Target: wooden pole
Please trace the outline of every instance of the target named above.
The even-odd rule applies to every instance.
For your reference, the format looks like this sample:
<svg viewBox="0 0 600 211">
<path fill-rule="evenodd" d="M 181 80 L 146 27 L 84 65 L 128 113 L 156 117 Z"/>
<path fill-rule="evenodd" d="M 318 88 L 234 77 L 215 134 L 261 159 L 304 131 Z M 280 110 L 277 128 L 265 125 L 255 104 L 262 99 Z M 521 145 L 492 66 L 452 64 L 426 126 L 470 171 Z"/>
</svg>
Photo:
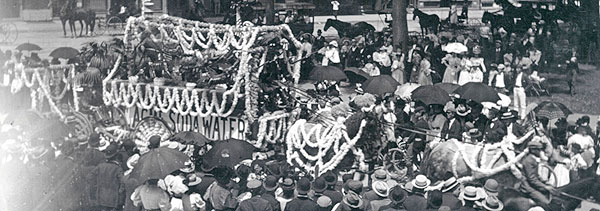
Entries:
<svg viewBox="0 0 600 211">
<path fill-rule="evenodd" d="M 392 18 L 393 18 L 392 28 L 393 32 L 393 44 L 395 50 L 399 45 L 403 53 L 406 53 L 408 50 L 408 39 L 407 16 L 407 0 L 393 0 L 392 4 L 393 4 Z"/>
<path fill-rule="evenodd" d="M 266 0 L 265 9 L 266 23 L 267 25 L 271 25 L 274 24 L 274 1 L 276 0 Z"/>
</svg>

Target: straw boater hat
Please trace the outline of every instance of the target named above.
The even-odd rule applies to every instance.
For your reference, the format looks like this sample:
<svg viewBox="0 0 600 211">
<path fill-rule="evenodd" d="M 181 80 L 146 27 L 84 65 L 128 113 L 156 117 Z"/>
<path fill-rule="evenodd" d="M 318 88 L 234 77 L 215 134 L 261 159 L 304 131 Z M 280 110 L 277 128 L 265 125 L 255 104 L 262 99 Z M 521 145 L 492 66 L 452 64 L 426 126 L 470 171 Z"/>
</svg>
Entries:
<svg viewBox="0 0 600 211">
<path fill-rule="evenodd" d="M 502 202 L 495 196 L 488 196 L 483 202 L 482 204 L 483 208 L 484 208 L 489 211 L 498 211 L 503 210 L 504 206 Z"/>
<path fill-rule="evenodd" d="M 363 201 L 359 195 L 353 192 L 349 192 L 351 193 L 346 194 L 342 201 L 344 206 L 345 206 L 351 209 L 354 208 L 354 209 L 358 209 L 363 207 Z"/>
<path fill-rule="evenodd" d="M 292 190 L 296 187 L 295 186 L 294 180 L 293 180 L 290 178 L 285 178 L 281 184 L 280 185 L 283 190 Z"/>
<path fill-rule="evenodd" d="M 444 182 L 444 183 L 441 190 L 443 192 L 447 192 L 454 188 L 459 184 L 456 178 L 454 177 L 452 177 L 445 181 Z"/>
<path fill-rule="evenodd" d="M 390 188 L 386 182 L 382 181 L 375 181 L 374 183 L 373 181 L 372 188 L 373 190 L 376 194 L 377 195 L 384 198 L 389 196 L 389 190 Z"/>
<path fill-rule="evenodd" d="M 426 176 L 422 175 L 417 175 L 413 181 L 412 182 L 413 188 L 423 189 L 427 188 L 431 184 L 431 180 L 429 180 Z"/>
<path fill-rule="evenodd" d="M 323 195 L 316 200 L 317 205 L 322 208 L 327 208 L 331 206 L 332 205 L 332 201 L 330 197 Z"/>
<path fill-rule="evenodd" d="M 184 163 L 185 167 L 180 169 L 181 172 L 186 173 L 191 173 L 195 171 L 195 166 L 193 162 L 189 160 Z"/>
<path fill-rule="evenodd" d="M 469 201 L 477 201 L 483 198 L 483 195 L 481 191 L 477 191 L 479 190 L 475 187 L 473 186 L 466 186 L 461 192 L 459 195 L 459 199 Z"/>
<path fill-rule="evenodd" d="M 388 173 L 384 170 L 382 169 L 377 169 L 379 170 L 375 170 L 373 174 L 371 175 L 371 179 L 374 180 L 386 181 L 390 179 L 390 177 Z"/>
</svg>

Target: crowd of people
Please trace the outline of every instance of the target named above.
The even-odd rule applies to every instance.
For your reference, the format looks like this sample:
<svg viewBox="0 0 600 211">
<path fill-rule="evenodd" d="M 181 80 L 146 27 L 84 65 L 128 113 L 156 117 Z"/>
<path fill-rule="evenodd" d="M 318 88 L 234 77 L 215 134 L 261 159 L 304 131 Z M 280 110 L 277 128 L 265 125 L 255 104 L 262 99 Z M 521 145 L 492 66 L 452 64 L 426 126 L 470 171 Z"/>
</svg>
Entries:
<svg viewBox="0 0 600 211">
<path fill-rule="evenodd" d="M 135 165 L 142 154 L 131 139 L 118 143 L 103 143 L 95 132 L 83 142 L 64 141 L 58 146 L 46 146 L 32 151 L 32 157 L 23 164 L 23 145 L 12 139 L 2 142 L 2 168 L 11 170 L 2 172 L 3 186 L 10 190 L 23 190 L 9 193 L 3 192 L 1 205 L 4 210 L 31 210 L 38 208 L 49 210 L 235 210 L 243 211 L 270 210 L 292 211 L 297 210 L 360 210 L 364 211 L 421 210 L 516 210 L 498 197 L 500 183 L 493 179 L 461 184 L 457 175 L 450 175 L 433 182 L 421 168 L 427 154 L 440 143 L 451 140 L 473 145 L 504 144 L 515 152 L 528 150 L 529 154 L 511 169 L 521 184 L 519 189 L 539 205 L 529 210 L 549 210 L 550 200 L 546 193 L 556 194 L 557 189 L 539 175 L 538 166 L 541 160 L 553 167 L 557 176 L 554 182 L 557 186 L 567 185 L 572 181 L 598 175 L 598 133 L 592 132 L 589 116 L 581 117 L 574 126 L 570 126 L 565 118 L 558 119 L 553 128 L 548 118 L 531 116 L 525 110 L 527 106 L 526 96 L 529 89 L 543 90 L 545 79 L 538 74 L 546 71 L 555 57 L 552 47 L 552 33 L 541 20 L 531 24 L 531 28 L 524 34 L 510 33 L 501 28 L 487 33 L 473 34 L 431 35 L 410 38 L 407 54 L 393 48 L 391 34 L 384 33 L 328 41 L 319 29 L 314 40 L 309 37 L 301 37 L 303 54 L 302 77 L 306 80 L 313 66 L 357 67 L 370 76 L 389 75 L 401 84 L 410 83 L 425 85 L 444 83 L 462 85 L 472 82 L 484 83 L 496 89 L 498 93 L 513 94 L 513 109 L 503 105 L 488 106 L 452 95 L 452 100 L 443 105 L 409 101 L 392 95 L 376 96 L 364 92 L 358 82 L 348 104 L 352 112 L 331 112 L 334 107 L 343 104 L 338 82 L 323 82 L 315 84 L 315 93 L 331 97 L 316 113 L 330 112 L 335 116 L 342 116 L 350 122 L 369 118 L 376 129 L 365 132 L 356 145 L 365 151 L 369 170 L 346 172 L 335 170 L 315 175 L 307 174 L 298 166 L 292 166 L 283 159 L 263 159 L 245 160 L 233 166 L 217 165 L 190 161 L 186 167 L 175 171 L 163 178 L 140 181 L 130 177 Z M 399 146 L 401 142 L 407 144 L 408 178 L 399 178 L 383 169 L 377 157 L 390 148 Z M 578 69 L 576 55 L 569 54 L 566 67 L 570 93 L 574 94 L 573 88 Z M 164 147 L 179 148 L 154 135 L 149 141 L 150 152 Z M 33 55 L 26 59 L 27 66 L 48 65 Z M 299 118 L 310 119 L 311 115 L 304 101 L 296 104 L 304 109 Z M 457 43 L 466 47 L 466 51 L 450 52 L 449 48 Z M 287 89 L 279 89 L 282 94 L 276 98 L 284 98 L 292 104 L 295 99 L 284 95 Z M 265 107 L 277 107 L 277 102 L 261 99 Z M 195 152 L 194 161 L 201 161 L 201 152 Z"/>
</svg>

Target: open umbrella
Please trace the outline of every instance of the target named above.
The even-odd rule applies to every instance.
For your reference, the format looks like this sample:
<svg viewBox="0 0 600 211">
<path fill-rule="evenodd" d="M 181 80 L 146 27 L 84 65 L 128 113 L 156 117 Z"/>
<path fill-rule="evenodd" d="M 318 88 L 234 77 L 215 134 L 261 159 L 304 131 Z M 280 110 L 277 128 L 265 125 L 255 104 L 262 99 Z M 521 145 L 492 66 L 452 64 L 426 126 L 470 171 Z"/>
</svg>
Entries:
<svg viewBox="0 0 600 211">
<path fill-rule="evenodd" d="M 180 151 L 164 147 L 159 147 L 161 148 L 152 149 L 148 152 L 144 154 L 139 158 L 138 163 L 134 167 L 130 175 L 130 178 L 135 178 L 141 183 L 151 179 L 161 179 L 173 172 L 182 168 L 186 167 L 185 163 L 191 159 L 187 155 Z"/>
<path fill-rule="evenodd" d="M 444 105 L 449 101 L 451 100 L 448 93 L 439 87 L 431 85 L 427 85 L 425 86 L 421 86 L 415 89 L 412 93 L 412 99 L 416 101 L 420 101 L 426 104 L 427 105 L 437 104 Z"/>
<path fill-rule="evenodd" d="M 476 82 L 469 82 L 458 88 L 453 92 L 460 95 L 460 98 L 473 100 L 479 103 L 484 102 L 497 102 L 501 100 L 496 90 L 493 88 L 482 83 Z"/>
<path fill-rule="evenodd" d="M 27 42 L 28 43 L 24 43 L 16 47 L 16 50 L 23 51 L 38 51 L 43 49 L 39 46 L 35 44 Z"/>
<path fill-rule="evenodd" d="M 68 59 L 75 58 L 79 55 L 79 51 L 77 49 L 70 47 L 60 47 L 58 48 L 57 48 L 50 53 L 50 56 L 56 58 Z"/>
<path fill-rule="evenodd" d="M 420 86 L 419 84 L 415 83 L 406 83 L 398 87 L 394 93 L 398 96 L 402 98 L 407 99 L 411 97 L 413 91 Z"/>
<path fill-rule="evenodd" d="M 446 45 L 443 49 L 445 51 L 451 53 L 463 53 L 468 51 L 468 48 L 464 44 L 456 42 L 452 43 L 450 43 Z"/>
<path fill-rule="evenodd" d="M 338 68 L 339 67 L 331 66 L 316 66 L 312 71 L 309 76 L 309 79 L 316 81 L 325 81 L 323 80 L 337 81 L 346 80 L 347 78 L 343 71 Z"/>
<path fill-rule="evenodd" d="M 176 134 L 171 138 L 174 142 L 175 141 L 185 144 L 191 144 L 199 146 L 203 146 L 212 141 L 203 135 L 197 132 L 193 131 L 184 131 Z"/>
<path fill-rule="evenodd" d="M 227 139 L 229 140 L 218 141 L 212 142 L 212 148 L 204 155 L 203 160 L 203 164 L 208 164 L 208 167 L 213 167 L 223 165 L 232 167 L 239 163 L 240 161 L 252 158 L 252 154 L 256 148 L 253 145 L 245 141 L 234 139 Z"/>
<path fill-rule="evenodd" d="M 534 113 L 535 111 L 536 116 L 546 117 L 549 119 L 555 119 L 568 116 L 573 113 L 564 104 L 557 102 L 547 101 L 546 101 L 539 103 L 533 110 Z"/>
<path fill-rule="evenodd" d="M 351 83 L 362 83 L 371 77 L 370 75 L 358 68 L 354 67 L 349 67 L 344 70 L 344 72 Z"/>
<path fill-rule="evenodd" d="M 372 77 L 362 83 L 362 88 L 366 93 L 377 94 L 393 93 L 397 88 L 400 84 L 393 78 L 389 75 L 377 75 L 379 76 Z"/>
<path fill-rule="evenodd" d="M 438 83 L 433 85 L 442 89 L 448 93 L 452 93 L 459 87 L 461 87 L 457 84 L 451 83 Z"/>
</svg>

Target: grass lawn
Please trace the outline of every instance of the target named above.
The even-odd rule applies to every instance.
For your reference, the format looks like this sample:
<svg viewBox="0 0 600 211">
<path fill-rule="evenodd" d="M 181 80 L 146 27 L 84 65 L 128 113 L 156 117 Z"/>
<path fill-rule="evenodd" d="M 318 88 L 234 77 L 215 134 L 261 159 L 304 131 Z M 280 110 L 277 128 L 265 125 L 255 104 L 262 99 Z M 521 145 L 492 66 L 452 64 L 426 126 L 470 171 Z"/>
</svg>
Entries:
<svg viewBox="0 0 600 211">
<path fill-rule="evenodd" d="M 597 67 L 590 65 L 586 65 L 580 64 L 580 71 L 577 78 L 577 82 L 575 86 L 575 95 L 573 96 L 569 95 L 568 86 L 566 79 L 566 73 L 560 74 L 555 73 L 541 74 L 542 76 L 547 78 L 552 96 L 536 97 L 527 97 L 528 102 L 554 101 L 563 103 L 565 105 L 575 113 L 583 113 L 595 115 L 600 114 L 600 105 L 598 101 L 600 98 L 600 72 Z"/>
</svg>

